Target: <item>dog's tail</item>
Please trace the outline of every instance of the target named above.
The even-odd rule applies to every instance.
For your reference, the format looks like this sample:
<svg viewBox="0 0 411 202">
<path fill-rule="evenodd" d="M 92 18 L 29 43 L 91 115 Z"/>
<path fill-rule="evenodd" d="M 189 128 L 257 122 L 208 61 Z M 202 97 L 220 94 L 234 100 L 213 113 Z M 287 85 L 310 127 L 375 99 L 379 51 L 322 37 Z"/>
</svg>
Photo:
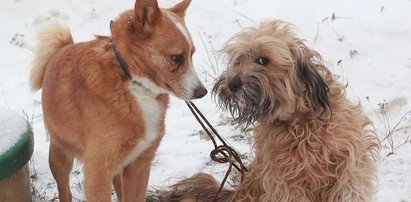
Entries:
<svg viewBox="0 0 411 202">
<path fill-rule="evenodd" d="M 218 191 L 220 186 L 218 182 L 210 175 L 203 173 L 199 173 L 190 178 L 181 181 L 173 185 L 171 191 L 168 192 L 161 196 L 161 201 L 178 202 L 208 202 L 213 201 Z M 223 189 L 219 194 L 215 201 L 224 202 L 233 201 L 232 196 L 233 198 L 234 191 L 230 190 Z"/>
<path fill-rule="evenodd" d="M 30 75 L 30 83 L 32 91 L 38 91 L 42 86 L 43 78 L 45 73 L 46 67 L 51 59 L 59 50 L 68 45 L 74 43 L 69 29 L 66 25 L 62 25 L 56 22 L 54 22 L 49 24 L 41 30 L 38 34 L 38 43 L 35 49 L 35 57 L 32 63 L 32 69 Z"/>
</svg>

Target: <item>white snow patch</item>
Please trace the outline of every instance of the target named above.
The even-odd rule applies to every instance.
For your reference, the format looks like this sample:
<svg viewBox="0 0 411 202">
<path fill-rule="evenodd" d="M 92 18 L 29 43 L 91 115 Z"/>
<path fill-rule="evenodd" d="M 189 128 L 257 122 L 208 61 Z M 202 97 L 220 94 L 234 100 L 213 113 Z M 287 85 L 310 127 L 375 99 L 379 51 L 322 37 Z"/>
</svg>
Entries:
<svg viewBox="0 0 411 202">
<path fill-rule="evenodd" d="M 27 129 L 27 122 L 15 112 L 10 110 L 0 108 L 0 155 L 2 154 L 15 145 Z"/>
</svg>

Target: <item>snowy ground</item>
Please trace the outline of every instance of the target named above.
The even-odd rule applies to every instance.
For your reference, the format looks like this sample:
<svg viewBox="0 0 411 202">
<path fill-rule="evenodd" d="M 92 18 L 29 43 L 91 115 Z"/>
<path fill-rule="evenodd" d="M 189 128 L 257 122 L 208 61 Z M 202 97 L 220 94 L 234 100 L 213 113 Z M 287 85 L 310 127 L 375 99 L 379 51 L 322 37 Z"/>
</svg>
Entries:
<svg viewBox="0 0 411 202">
<path fill-rule="evenodd" d="M 381 139 L 399 123 L 392 135 L 392 139 L 383 139 L 379 170 L 379 190 L 376 201 L 385 202 L 411 201 L 411 143 L 409 137 L 411 133 L 406 128 L 409 124 L 411 105 L 408 101 L 411 97 L 411 0 L 388 1 L 356 0 L 315 0 L 311 1 L 293 0 L 286 1 L 274 0 L 193 0 L 185 19 L 197 47 L 194 62 L 200 75 L 210 90 L 214 78 L 222 71 L 225 65 L 215 62 L 212 50 L 220 48 L 226 39 L 244 27 L 257 24 L 262 20 L 273 18 L 289 21 L 299 27 L 299 35 L 307 40 L 310 45 L 321 53 L 330 69 L 339 76 L 342 82 L 347 82 L 350 99 L 355 102 L 361 101 L 366 113 L 373 121 Z M 34 36 L 40 24 L 51 19 L 63 20 L 71 27 L 75 41 L 88 41 L 95 34 L 109 35 L 109 21 L 125 10 L 133 7 L 134 0 L 2 0 L 0 8 L 0 79 L 0 107 L 12 109 L 26 116 L 32 122 L 35 134 L 35 148 L 31 168 L 36 194 L 49 200 L 56 196 L 56 187 L 48 167 L 48 141 L 43 124 L 39 93 L 30 93 L 27 80 L 33 55 Z M 209 172 L 221 177 L 225 171 L 226 166 L 211 164 L 207 154 L 212 146 L 211 142 L 201 139 L 198 134 L 200 128 L 182 101 L 172 99 L 168 113 L 166 134 L 158 152 L 152 171 L 150 187 L 164 187 L 176 179 L 189 176 L 200 171 Z M 240 152 L 252 158 L 252 147 L 244 140 L 238 140 L 241 131 L 226 125 L 226 115 L 219 112 L 209 95 L 196 103 L 216 127 Z M 79 200 L 83 200 L 81 165 L 76 165 L 71 178 L 74 197 Z M 161 0 L 160 5 L 167 7 L 174 4 L 177 0 Z"/>
</svg>

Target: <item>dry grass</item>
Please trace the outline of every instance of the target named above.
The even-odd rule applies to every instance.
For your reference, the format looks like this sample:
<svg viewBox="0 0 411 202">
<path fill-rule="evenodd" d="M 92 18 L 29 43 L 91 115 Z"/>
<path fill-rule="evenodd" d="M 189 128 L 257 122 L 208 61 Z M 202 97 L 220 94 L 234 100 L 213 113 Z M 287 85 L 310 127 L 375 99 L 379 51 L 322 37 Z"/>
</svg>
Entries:
<svg viewBox="0 0 411 202">
<path fill-rule="evenodd" d="M 395 150 L 408 143 L 411 143 L 409 135 L 405 137 L 403 141 L 398 142 L 394 141 L 394 136 L 398 136 L 398 134 L 403 133 L 407 133 L 409 128 L 411 130 L 411 110 L 407 111 L 401 115 L 401 118 L 397 121 L 393 121 L 391 115 L 391 104 L 385 100 L 381 101 L 383 102 L 378 103 L 378 109 L 372 108 L 375 113 L 376 113 L 384 128 L 384 136 L 380 140 L 382 144 L 387 142 L 389 147 L 390 151 L 386 156 L 387 157 L 394 154 Z M 371 107 L 370 98 L 367 96 L 366 98 Z"/>
</svg>

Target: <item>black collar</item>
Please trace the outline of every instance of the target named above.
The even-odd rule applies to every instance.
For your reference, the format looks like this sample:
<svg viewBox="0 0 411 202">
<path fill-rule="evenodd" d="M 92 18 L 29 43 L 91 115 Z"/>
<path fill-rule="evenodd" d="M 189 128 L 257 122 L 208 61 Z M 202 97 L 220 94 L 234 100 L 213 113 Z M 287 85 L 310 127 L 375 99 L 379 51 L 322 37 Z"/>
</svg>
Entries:
<svg viewBox="0 0 411 202">
<path fill-rule="evenodd" d="M 125 74 L 128 79 L 131 80 L 132 78 L 129 70 L 128 65 L 122 57 L 118 49 L 115 41 L 114 38 L 113 33 L 112 35 L 112 48 L 117 59 L 119 63 L 121 68 Z M 112 33 L 112 28 L 114 24 L 114 21 L 111 21 L 110 24 L 110 29 Z"/>
</svg>

